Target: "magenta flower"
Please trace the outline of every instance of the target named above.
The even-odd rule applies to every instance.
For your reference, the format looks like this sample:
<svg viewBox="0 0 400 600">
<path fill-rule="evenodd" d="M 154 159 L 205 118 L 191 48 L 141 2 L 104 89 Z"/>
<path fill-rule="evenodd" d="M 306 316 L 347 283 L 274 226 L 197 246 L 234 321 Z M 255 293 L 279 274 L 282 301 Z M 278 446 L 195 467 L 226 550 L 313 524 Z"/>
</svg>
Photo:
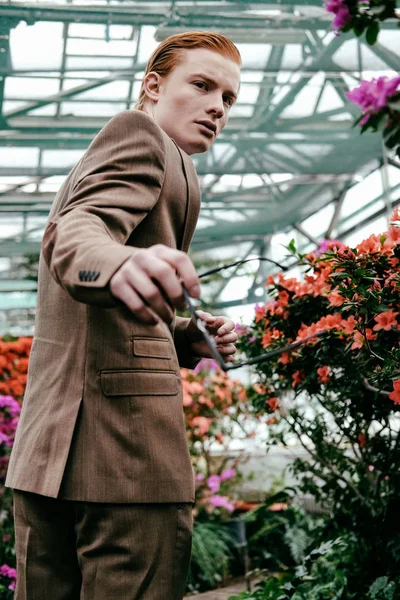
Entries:
<svg viewBox="0 0 400 600">
<path fill-rule="evenodd" d="M 15 589 L 16 578 L 17 576 L 16 569 L 12 568 L 5 564 L 3 564 L 0 568 L 0 576 L 6 577 L 12 580 L 11 581 L 11 582 L 8 589 L 13 590 Z"/>
<path fill-rule="evenodd" d="M 195 373 L 198 373 L 203 370 L 216 370 L 218 369 L 218 365 L 216 361 L 212 359 L 208 358 L 202 358 L 196 366 L 194 370 Z"/>
<path fill-rule="evenodd" d="M 373 112 L 380 110 L 386 106 L 390 97 L 394 95 L 400 85 L 400 76 L 390 79 L 384 76 L 378 78 L 374 78 L 370 81 L 365 80 L 361 81 L 359 86 L 351 91 L 345 94 L 348 99 L 353 103 L 359 105 L 365 116 L 361 119 L 360 124 L 363 125 L 367 122 Z"/>
<path fill-rule="evenodd" d="M 342 247 L 343 243 L 338 240 L 324 239 L 320 242 L 320 243 L 319 247 L 315 250 L 315 254 L 318 255 L 324 254 L 328 252 L 334 248 L 338 249 Z"/>
<path fill-rule="evenodd" d="M 7 408 L 9 412 L 12 417 L 17 416 L 19 415 L 21 411 L 21 407 L 20 405 L 13 397 L 9 396 L 0 396 L 0 408 Z"/>
<path fill-rule="evenodd" d="M 351 21 L 351 15 L 348 6 L 341 0 L 326 0 L 325 7 L 327 11 L 334 14 L 335 18 L 332 24 L 333 29 L 337 30 L 341 29 Z"/>
<path fill-rule="evenodd" d="M 215 493 L 219 490 L 220 486 L 221 478 L 217 475 L 211 475 L 207 480 L 207 484 L 210 490 L 214 493 Z"/>
<path fill-rule="evenodd" d="M 220 477 L 221 481 L 225 480 L 230 479 L 236 476 L 236 470 L 232 468 L 228 468 L 230 469 L 225 469 L 220 475 Z"/>
<path fill-rule="evenodd" d="M 230 502 L 228 497 L 225 496 L 215 495 L 210 498 L 210 502 L 213 506 L 218 507 L 222 507 L 226 509 L 231 513 L 234 509 L 234 505 Z"/>
</svg>

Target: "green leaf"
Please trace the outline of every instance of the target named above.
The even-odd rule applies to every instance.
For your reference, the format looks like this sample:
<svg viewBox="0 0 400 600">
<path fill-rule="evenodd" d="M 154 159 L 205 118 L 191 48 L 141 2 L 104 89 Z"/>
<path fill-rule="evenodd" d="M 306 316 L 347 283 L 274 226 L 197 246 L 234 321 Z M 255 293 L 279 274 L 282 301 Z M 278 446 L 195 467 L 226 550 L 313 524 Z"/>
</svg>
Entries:
<svg viewBox="0 0 400 600">
<path fill-rule="evenodd" d="M 295 240 L 293 238 L 288 245 L 287 248 L 289 251 L 295 254 L 296 252 Z"/>
<path fill-rule="evenodd" d="M 356 20 L 355 21 L 353 27 L 354 34 L 358 37 L 360 37 L 363 33 L 365 29 L 365 24 L 363 20 L 362 19 L 358 19 Z"/>
<path fill-rule="evenodd" d="M 380 29 L 380 26 L 379 21 L 373 21 L 369 27 L 368 28 L 366 34 L 366 40 L 369 45 L 373 45 L 376 43 Z"/>
<path fill-rule="evenodd" d="M 390 102 L 386 105 L 393 110 L 398 111 L 400 111 L 400 101 L 396 102 Z"/>
</svg>

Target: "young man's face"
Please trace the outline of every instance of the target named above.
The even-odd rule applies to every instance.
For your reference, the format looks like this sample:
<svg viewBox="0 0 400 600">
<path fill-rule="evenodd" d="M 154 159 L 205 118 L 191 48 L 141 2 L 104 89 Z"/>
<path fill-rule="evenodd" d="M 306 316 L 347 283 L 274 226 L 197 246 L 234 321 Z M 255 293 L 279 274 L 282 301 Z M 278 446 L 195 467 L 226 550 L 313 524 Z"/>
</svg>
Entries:
<svg viewBox="0 0 400 600">
<path fill-rule="evenodd" d="M 145 109 L 155 120 L 160 127 L 188 154 L 201 153 L 207 151 L 227 122 L 230 109 L 237 97 L 240 81 L 240 67 L 230 59 L 215 52 L 201 49 L 182 50 L 182 60 L 170 73 L 167 77 L 163 78 L 156 74 L 147 75 L 149 86 L 145 91 L 150 90 L 152 102 Z"/>
</svg>

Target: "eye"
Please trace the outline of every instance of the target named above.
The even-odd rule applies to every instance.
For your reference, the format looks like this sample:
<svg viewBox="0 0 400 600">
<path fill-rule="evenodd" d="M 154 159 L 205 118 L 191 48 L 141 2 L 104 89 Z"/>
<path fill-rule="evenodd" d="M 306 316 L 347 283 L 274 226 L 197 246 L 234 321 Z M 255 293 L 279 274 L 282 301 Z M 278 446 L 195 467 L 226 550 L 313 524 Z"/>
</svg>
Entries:
<svg viewBox="0 0 400 600">
<path fill-rule="evenodd" d="M 197 81 L 193 83 L 195 84 L 194 85 L 198 87 L 199 89 L 203 89 L 207 90 L 208 89 L 208 85 L 205 82 L 201 81 Z"/>
<path fill-rule="evenodd" d="M 228 105 L 227 106 L 231 107 L 233 104 L 233 98 L 230 96 L 224 96 L 223 99 L 224 103 Z"/>
</svg>

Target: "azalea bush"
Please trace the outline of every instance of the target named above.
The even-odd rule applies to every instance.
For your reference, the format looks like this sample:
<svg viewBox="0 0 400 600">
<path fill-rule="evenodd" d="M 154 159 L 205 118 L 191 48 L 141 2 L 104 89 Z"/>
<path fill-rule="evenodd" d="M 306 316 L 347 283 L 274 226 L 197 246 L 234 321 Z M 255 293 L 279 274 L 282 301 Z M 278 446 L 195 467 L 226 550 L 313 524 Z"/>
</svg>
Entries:
<svg viewBox="0 0 400 600">
<path fill-rule="evenodd" d="M 380 30 L 380 23 L 388 19 L 399 18 L 399 14 L 397 10 L 397 0 L 326 0 L 325 5 L 327 11 L 335 15 L 332 26 L 335 31 L 344 33 L 351 31 L 358 37 L 362 36 L 365 31 L 366 37 L 366 41 L 371 45 L 375 44 Z"/>
<path fill-rule="evenodd" d="M 10 490 L 4 487 L 5 478 L 10 454 L 21 409 L 21 401 L 25 390 L 29 356 L 32 338 L 14 338 L 9 336 L 0 339 L 0 525 L 1 529 L 0 540 L 0 596 L 6 600 L 13 597 L 16 578 L 13 522 L 12 515 L 12 495 Z"/>
<path fill-rule="evenodd" d="M 239 467 L 248 457 L 248 452 L 243 449 L 233 454 L 231 448 L 233 440 L 244 440 L 254 438 L 259 424 L 266 419 L 263 415 L 258 414 L 248 399 L 245 387 L 239 380 L 231 378 L 212 361 L 203 360 L 193 372 L 182 368 L 183 396 L 184 410 L 188 443 L 194 469 L 196 484 L 196 516 L 212 520 L 227 520 L 235 508 L 235 504 L 229 494 L 242 479 Z"/>
<path fill-rule="evenodd" d="M 400 215 L 397 210 L 389 230 L 381 235 L 373 235 L 353 249 L 333 241 L 323 254 L 297 255 L 293 243 L 289 247 L 306 269 L 304 279 L 269 276 L 267 284 L 271 300 L 265 305 L 256 307 L 254 324 L 241 338 L 240 347 L 250 359 L 263 351 L 283 347 L 295 341 L 305 341 L 302 345 L 258 364 L 255 371 L 258 382 L 247 391 L 257 412 L 269 415 L 270 433 L 268 444 L 300 445 L 307 453 L 306 458 L 297 458 L 291 467 L 298 480 L 301 493 L 313 495 L 330 513 L 318 543 L 346 538 L 349 559 L 344 567 L 343 591 L 336 598 L 366 598 L 373 583 L 383 576 L 400 592 L 400 523 L 398 516 L 400 493 L 400 476 L 397 469 L 400 459 L 400 313 Z"/>
<path fill-rule="evenodd" d="M 184 411 L 188 443 L 195 475 L 195 490 L 194 525 L 192 555 L 188 586 L 189 592 L 200 592 L 219 586 L 234 573 L 237 561 L 237 541 L 229 528 L 232 518 L 237 518 L 238 508 L 243 504 L 236 499 L 237 494 L 235 489 L 243 479 L 240 468 L 249 456 L 244 447 L 245 440 L 253 438 L 260 423 L 269 418 L 257 412 L 248 399 L 245 388 L 239 380 L 232 379 L 211 360 L 203 360 L 194 371 L 182 369 Z M 232 451 L 232 443 L 235 439 L 236 446 L 240 440 L 242 449 Z"/>
</svg>

